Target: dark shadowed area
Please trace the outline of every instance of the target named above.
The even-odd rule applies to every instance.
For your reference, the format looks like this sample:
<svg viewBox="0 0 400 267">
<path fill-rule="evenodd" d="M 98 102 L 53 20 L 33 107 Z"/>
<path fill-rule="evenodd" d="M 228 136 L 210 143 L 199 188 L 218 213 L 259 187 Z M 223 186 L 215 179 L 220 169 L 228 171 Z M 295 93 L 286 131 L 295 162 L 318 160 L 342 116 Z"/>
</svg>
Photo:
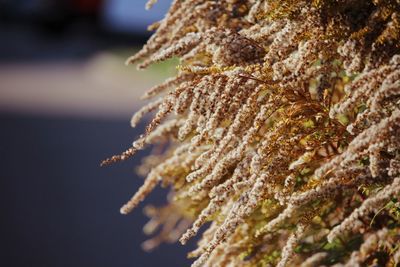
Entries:
<svg viewBox="0 0 400 267">
<path fill-rule="evenodd" d="M 1 225 L 2 247 L 2 257 L 1 261 L 3 266 L 161 266 L 184 266 L 189 264 L 185 256 L 189 248 L 178 245 L 163 245 L 151 253 L 144 252 L 139 245 L 147 238 L 141 231 L 147 219 L 142 213 L 140 208 L 128 216 L 124 216 L 119 213 L 119 208 L 142 183 L 142 179 L 133 174 L 133 165 L 139 163 L 142 153 L 131 161 L 104 168 L 99 168 L 99 161 L 112 152 L 117 152 L 123 149 L 125 140 L 130 140 L 133 134 L 125 120 L 112 120 L 60 118 L 51 118 L 3 113 L 0 117 L 2 128 L 0 132 L 0 159 L 2 166 L 0 204 L 2 215 Z M 160 189 L 153 193 L 147 201 L 157 204 L 163 203 L 165 192 Z"/>
<path fill-rule="evenodd" d="M 162 1 L 154 11 L 144 11 L 144 1 L 119 0 L 101 1 L 44 1 L 39 0 L 13 1 L 0 1 L 0 137 L 0 208 L 1 212 L 0 229 L 0 266 L 31 266 L 35 267 L 84 266 L 189 266 L 191 261 L 186 259 L 186 253 L 194 248 L 193 242 L 185 247 L 178 244 L 164 244 L 150 253 L 144 252 L 140 244 L 147 239 L 141 229 L 148 220 L 142 213 L 143 204 L 131 214 L 126 216 L 120 214 L 119 209 L 132 195 L 142 183 L 143 179 L 134 174 L 134 167 L 147 152 L 140 153 L 134 158 L 126 162 L 103 168 L 98 167 L 101 160 L 126 149 L 145 127 L 143 122 L 136 130 L 129 127 L 130 115 L 145 103 L 138 101 L 138 96 L 146 89 L 167 77 L 170 72 L 170 66 L 155 67 L 144 73 L 139 73 L 132 67 L 128 68 L 123 65 L 124 59 L 138 49 L 149 36 L 144 26 L 162 17 L 170 1 Z M 145 202 L 160 205 L 165 201 L 166 190 L 158 189 Z"/>
</svg>

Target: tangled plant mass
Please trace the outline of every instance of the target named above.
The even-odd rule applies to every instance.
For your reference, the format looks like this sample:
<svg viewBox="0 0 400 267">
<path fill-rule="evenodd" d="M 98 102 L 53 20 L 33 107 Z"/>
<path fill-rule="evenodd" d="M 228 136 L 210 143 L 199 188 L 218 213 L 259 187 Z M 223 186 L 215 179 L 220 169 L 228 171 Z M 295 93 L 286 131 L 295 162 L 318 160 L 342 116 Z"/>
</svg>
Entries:
<svg viewBox="0 0 400 267">
<path fill-rule="evenodd" d="M 179 241 L 184 244 L 204 228 L 198 247 L 188 255 L 194 258 L 194 266 L 396 266 L 400 260 L 400 0 L 174 0 L 165 18 L 149 27 L 155 32 L 142 49 L 128 60 L 128 64 L 139 62 L 139 69 L 175 56 L 181 59 L 177 75 L 152 88 L 144 95 L 145 99 L 155 99 L 137 112 L 130 123 L 135 126 L 146 113 L 156 112 L 145 131 L 128 150 L 102 162 L 106 164 L 127 159 L 148 145 L 153 145 L 154 153 L 145 160 L 139 171 L 147 174 L 144 184 L 121 209 L 122 214 L 130 213 L 158 184 L 170 188 L 169 204 L 160 208 L 149 206 L 144 210 L 151 219 L 144 229 L 149 235 L 161 228 L 158 235 L 144 243 L 144 249 L 151 249 L 161 242 Z M 149 1 L 148 7 L 157 2 Z"/>
</svg>

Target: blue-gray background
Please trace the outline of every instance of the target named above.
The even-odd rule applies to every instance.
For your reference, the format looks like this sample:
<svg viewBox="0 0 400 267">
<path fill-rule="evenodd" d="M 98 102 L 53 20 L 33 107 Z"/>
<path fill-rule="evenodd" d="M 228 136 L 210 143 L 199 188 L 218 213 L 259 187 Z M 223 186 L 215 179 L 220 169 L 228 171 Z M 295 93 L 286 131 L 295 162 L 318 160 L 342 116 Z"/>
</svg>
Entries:
<svg viewBox="0 0 400 267">
<path fill-rule="evenodd" d="M 129 127 L 129 115 L 142 105 L 136 98 L 136 94 L 129 95 L 133 87 L 125 89 L 132 81 L 140 81 L 140 91 L 154 82 L 150 76 L 148 84 L 132 69 L 122 77 L 118 76 L 121 71 L 112 64 L 124 60 L 121 51 L 138 49 L 150 35 L 144 30 L 146 25 L 162 17 L 169 3 L 163 0 L 150 12 L 144 11 L 144 1 L 130 0 L 111 0 L 107 1 L 89 0 L 62 1 L 58 0 L 0 0 L 0 192 L 0 266 L 74 267 L 115 266 L 187 266 L 191 263 L 186 258 L 186 253 L 194 248 L 194 242 L 183 248 L 180 244 L 163 245 L 150 253 L 144 252 L 139 245 L 147 238 L 141 231 L 147 219 L 141 212 L 142 205 L 132 215 L 124 216 L 119 214 L 119 208 L 142 183 L 142 179 L 135 175 L 133 169 L 146 151 L 129 161 L 104 168 L 99 168 L 99 162 L 107 156 L 124 150 L 143 129 L 145 124 L 133 130 Z M 146 201 L 157 204 L 164 203 L 165 191 L 158 189 Z M 99 74 L 108 78 L 107 82 L 98 81 Z"/>
</svg>

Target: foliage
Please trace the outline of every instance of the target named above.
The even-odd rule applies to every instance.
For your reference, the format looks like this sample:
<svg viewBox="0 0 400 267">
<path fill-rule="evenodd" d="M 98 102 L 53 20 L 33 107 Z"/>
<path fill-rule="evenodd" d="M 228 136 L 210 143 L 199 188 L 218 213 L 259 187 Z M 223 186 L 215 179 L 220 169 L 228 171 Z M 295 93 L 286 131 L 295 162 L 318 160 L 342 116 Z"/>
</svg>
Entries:
<svg viewBox="0 0 400 267">
<path fill-rule="evenodd" d="M 400 261 L 400 224 L 399 220 L 400 174 L 400 2 L 396 0 L 217 0 L 175 0 L 164 19 L 149 27 L 156 31 L 141 51 L 127 60 L 128 64 L 140 61 L 139 68 L 177 56 L 180 61 L 177 75 L 148 91 L 143 98 L 159 97 L 134 115 L 131 122 L 133 127 L 148 112 L 157 111 L 146 130 L 128 150 L 102 162 L 106 164 L 129 158 L 147 145 L 154 145 L 154 152 L 143 164 L 139 171 L 148 174 L 143 186 L 121 210 L 124 215 L 137 206 L 159 183 L 171 188 L 168 206 L 147 209 L 152 221 L 144 228 L 150 234 L 163 224 L 160 234 L 144 244 L 148 250 L 163 241 L 185 243 L 210 221 L 195 251 L 188 255 L 197 258 L 192 266 L 279 266 L 358 265 L 393 266 Z"/>
</svg>

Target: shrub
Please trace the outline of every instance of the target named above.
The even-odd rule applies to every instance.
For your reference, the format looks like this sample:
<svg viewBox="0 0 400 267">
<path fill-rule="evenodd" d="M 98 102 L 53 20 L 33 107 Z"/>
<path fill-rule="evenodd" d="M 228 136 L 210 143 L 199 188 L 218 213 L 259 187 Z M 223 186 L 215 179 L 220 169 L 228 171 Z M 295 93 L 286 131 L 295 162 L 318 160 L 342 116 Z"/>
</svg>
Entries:
<svg viewBox="0 0 400 267">
<path fill-rule="evenodd" d="M 151 234 L 158 226 L 163 225 L 159 235 L 143 244 L 149 250 L 161 242 L 180 240 L 184 245 L 206 222 L 211 222 L 190 257 L 197 257 L 192 266 L 311 266 L 341 264 L 349 266 L 367 265 L 393 266 L 400 261 L 400 206 L 400 108 L 400 2 L 395 0 L 217 0 L 175 0 L 163 20 L 150 26 L 155 32 L 140 52 L 127 60 L 128 64 L 140 61 L 139 68 L 144 68 L 153 63 L 177 56 L 181 62 L 176 76 L 151 89 L 143 97 L 147 99 L 157 97 L 132 117 L 133 127 L 147 112 L 157 112 L 145 132 L 128 150 L 103 162 L 107 164 L 129 158 L 149 144 L 159 149 L 142 164 L 141 171 L 148 174 L 144 184 L 121 210 L 123 214 L 130 212 L 159 184 L 171 188 L 168 205 L 160 208 L 147 207 L 146 212 L 152 219 L 144 230 Z"/>
</svg>

